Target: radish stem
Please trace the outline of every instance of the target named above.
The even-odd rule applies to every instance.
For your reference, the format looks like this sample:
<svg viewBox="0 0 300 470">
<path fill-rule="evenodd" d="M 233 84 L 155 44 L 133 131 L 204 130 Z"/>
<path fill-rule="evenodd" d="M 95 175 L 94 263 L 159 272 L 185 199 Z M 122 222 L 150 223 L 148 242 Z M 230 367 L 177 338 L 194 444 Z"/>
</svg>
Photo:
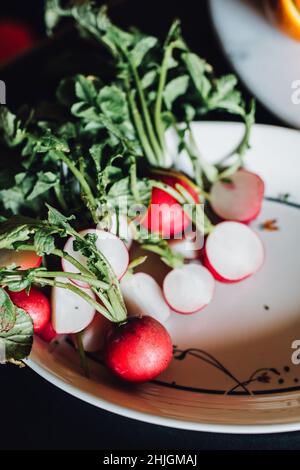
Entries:
<svg viewBox="0 0 300 470">
<path fill-rule="evenodd" d="M 90 376 L 90 374 L 87 359 L 84 349 L 82 339 L 82 332 L 78 332 L 77 334 L 76 332 L 76 338 L 77 346 L 81 364 L 85 377 L 89 378 Z"/>
</svg>

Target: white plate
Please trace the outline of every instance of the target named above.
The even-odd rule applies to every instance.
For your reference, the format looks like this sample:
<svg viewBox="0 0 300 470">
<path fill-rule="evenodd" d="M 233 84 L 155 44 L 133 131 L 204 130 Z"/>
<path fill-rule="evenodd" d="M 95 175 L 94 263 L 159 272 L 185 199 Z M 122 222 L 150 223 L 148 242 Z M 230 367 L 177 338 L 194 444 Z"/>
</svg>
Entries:
<svg viewBox="0 0 300 470">
<path fill-rule="evenodd" d="M 98 357 L 91 358 L 92 379 L 88 380 L 81 375 L 77 356 L 71 346 L 65 341 L 51 353 L 43 342 L 36 338 L 28 365 L 42 376 L 57 386 L 83 400 L 102 408 L 130 417 L 157 424 L 195 430 L 222 432 L 249 433 L 277 432 L 300 429 L 300 365 L 293 365 L 291 359 L 293 341 L 300 338 L 300 251 L 299 247 L 300 211 L 300 132 L 271 126 L 256 125 L 253 130 L 250 150 L 246 159 L 246 166 L 260 174 L 266 182 L 267 199 L 260 217 L 253 224 L 254 229 L 259 231 L 266 248 L 266 261 L 261 271 L 251 278 L 233 286 L 218 283 L 215 297 L 211 305 L 199 314 L 185 316 L 173 314 L 167 324 L 176 348 L 173 361 L 167 372 L 151 383 L 135 387 L 121 384 L 111 376 L 101 364 Z M 235 123 L 205 122 L 194 125 L 196 137 L 203 154 L 212 162 L 229 152 L 242 134 L 242 127 Z M 267 219 L 275 219 L 280 230 L 272 232 L 261 231 L 260 224 Z M 282 202 L 281 197 L 289 192 L 288 202 Z M 158 276 L 164 270 L 159 267 Z"/>
<path fill-rule="evenodd" d="M 300 87 L 295 81 L 300 80 L 300 43 L 290 38 L 277 29 L 268 21 L 263 8 L 263 1 L 243 0 L 210 0 L 210 8 L 214 26 L 222 47 L 231 64 L 249 90 L 273 113 L 289 125 L 300 128 L 300 104 L 293 104 L 292 95 L 296 91 L 292 86 Z"/>
</svg>

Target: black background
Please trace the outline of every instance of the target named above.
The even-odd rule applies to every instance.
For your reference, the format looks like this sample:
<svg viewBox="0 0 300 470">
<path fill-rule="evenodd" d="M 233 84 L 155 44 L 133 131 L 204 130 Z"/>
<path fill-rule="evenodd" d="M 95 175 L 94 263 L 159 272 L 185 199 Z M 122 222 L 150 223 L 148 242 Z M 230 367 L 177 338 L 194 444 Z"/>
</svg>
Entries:
<svg viewBox="0 0 300 470">
<path fill-rule="evenodd" d="M 0 430 L 0 449 L 139 449 L 195 449 L 199 450 L 278 449 L 300 449 L 300 432 L 269 435 L 228 435 L 186 431 L 152 425 L 121 417 L 96 408 L 68 395 L 44 380 L 28 368 L 21 369 L 7 365 L 0 368 L 1 421 Z M 206 0 L 184 0 L 180 1 L 158 0 L 129 0 L 117 2 L 112 12 L 116 20 L 125 25 L 135 24 L 147 32 L 161 36 L 165 33 L 172 19 L 177 16 L 182 19 L 184 34 L 190 45 L 215 66 L 217 73 L 227 73 L 232 71 L 224 58 L 213 32 Z M 7 86 L 8 106 L 34 100 L 39 95 L 50 93 L 57 80 L 57 74 L 52 72 L 56 65 L 61 74 L 60 64 L 67 62 L 59 54 L 68 45 L 72 50 L 77 49 L 77 39 L 71 32 L 64 43 L 58 41 L 59 46 L 46 46 L 0 71 L 0 79 L 5 79 Z M 34 0 L 23 2 L 10 0 L 9 2 L 1 1 L 0 16 L 5 17 L 13 15 L 31 23 L 37 37 L 43 38 L 43 0 Z M 276 124 L 281 123 L 266 111 L 262 106 L 258 105 L 257 122 Z M 83 69 L 91 65 L 77 65 L 73 63 L 73 67 Z M 95 69 L 101 67 L 101 60 L 97 63 L 98 57 L 94 65 Z"/>
</svg>

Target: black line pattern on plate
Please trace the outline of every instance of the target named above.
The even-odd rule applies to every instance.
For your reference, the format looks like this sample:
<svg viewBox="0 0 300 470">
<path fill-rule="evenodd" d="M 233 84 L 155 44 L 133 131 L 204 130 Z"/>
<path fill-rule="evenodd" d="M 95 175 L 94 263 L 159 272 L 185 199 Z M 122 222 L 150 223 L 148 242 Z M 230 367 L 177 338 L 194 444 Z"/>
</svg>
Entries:
<svg viewBox="0 0 300 470">
<path fill-rule="evenodd" d="M 181 350 L 174 346 L 174 351 L 173 356 L 175 360 L 184 360 L 188 356 L 196 358 L 218 369 L 219 370 L 232 380 L 235 384 L 232 388 L 227 391 L 222 392 L 225 394 L 232 394 L 240 389 L 243 393 L 251 396 L 253 392 L 247 386 L 255 382 L 264 383 L 270 383 L 272 379 L 272 375 L 280 376 L 280 372 L 274 368 L 261 368 L 252 373 L 248 379 L 244 381 L 241 381 L 231 372 L 222 363 L 209 353 L 203 350 L 194 348 L 189 348 L 185 350 Z"/>
<path fill-rule="evenodd" d="M 278 377 L 278 384 L 283 386 L 284 382 L 282 374 L 278 369 L 273 367 L 259 368 L 252 373 L 247 380 L 241 381 L 218 360 L 209 353 L 203 350 L 194 348 L 189 348 L 185 350 L 179 349 L 174 345 L 173 356 L 175 360 L 184 360 L 188 357 L 194 357 L 216 368 L 232 380 L 235 384 L 228 390 L 209 389 L 178 384 L 175 382 L 166 382 L 159 379 L 152 380 L 151 383 L 164 387 L 169 388 L 203 394 L 222 395 L 236 395 L 240 396 L 269 395 L 273 394 L 300 391 L 300 386 L 284 387 L 269 389 L 251 390 L 247 387 L 251 384 L 258 383 L 264 384 L 269 383 L 274 379 Z M 271 202 L 283 204 L 295 208 L 300 209 L 300 205 L 281 198 L 265 197 L 264 199 Z M 99 354 L 91 353 L 86 353 L 87 357 L 100 365 L 105 366 L 105 365 Z M 283 366 L 283 373 L 290 373 L 290 366 Z M 74 345 L 70 339 L 66 338 L 67 343 L 75 349 Z M 294 377 L 294 383 L 299 383 L 298 377 Z"/>
</svg>

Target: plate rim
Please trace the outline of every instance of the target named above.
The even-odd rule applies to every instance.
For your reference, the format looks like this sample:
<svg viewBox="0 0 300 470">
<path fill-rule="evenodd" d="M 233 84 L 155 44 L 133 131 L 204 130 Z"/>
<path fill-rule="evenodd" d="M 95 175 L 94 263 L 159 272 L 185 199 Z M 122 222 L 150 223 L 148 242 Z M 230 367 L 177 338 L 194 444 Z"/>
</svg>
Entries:
<svg viewBox="0 0 300 470">
<path fill-rule="evenodd" d="M 249 86 L 244 73 L 242 69 L 238 67 L 234 59 L 227 49 L 226 50 L 225 44 L 222 40 L 223 36 L 219 34 L 216 20 L 214 12 L 215 4 L 215 0 L 208 0 L 208 6 L 209 14 L 214 33 L 217 40 L 220 48 L 229 64 L 233 69 L 237 75 L 239 80 L 248 91 L 249 93 L 253 94 L 260 103 L 263 106 L 270 112 L 273 117 L 282 122 L 283 126 L 288 126 L 299 131 L 300 127 L 299 121 L 296 121 L 294 117 L 288 112 L 283 109 L 280 110 L 280 116 L 277 110 L 272 107 L 271 99 L 266 98 L 264 94 L 260 90 L 258 86 L 255 90 L 252 86 Z M 281 35 L 285 34 L 279 31 Z M 280 127 L 279 125 L 277 126 L 274 127 Z M 288 39 L 292 40 L 291 38 Z"/>
</svg>

